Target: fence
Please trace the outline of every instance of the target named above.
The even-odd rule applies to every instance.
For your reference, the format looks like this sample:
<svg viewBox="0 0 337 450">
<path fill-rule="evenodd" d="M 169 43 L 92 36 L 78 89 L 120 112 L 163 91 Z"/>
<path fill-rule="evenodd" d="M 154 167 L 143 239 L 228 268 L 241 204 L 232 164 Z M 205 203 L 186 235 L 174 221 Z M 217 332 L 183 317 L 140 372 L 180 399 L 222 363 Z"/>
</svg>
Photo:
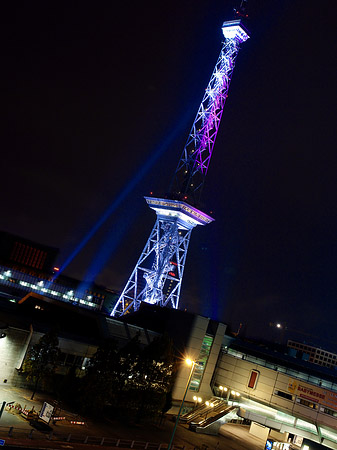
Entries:
<svg viewBox="0 0 337 450">
<path fill-rule="evenodd" d="M 63 433 L 54 433 L 53 431 L 48 434 L 37 431 L 39 430 L 30 429 L 30 430 L 17 427 L 0 427 L 0 435 L 2 439 L 8 437 L 14 440 L 17 439 L 31 439 L 42 440 L 44 439 L 57 442 L 74 443 L 79 443 L 93 445 L 107 446 L 121 448 L 148 450 L 163 450 L 168 448 L 168 443 L 157 443 L 141 441 L 95 436 L 91 436 L 83 434 L 75 434 L 71 433 L 67 434 Z M 184 450 L 185 446 L 173 446 L 174 449 L 179 450 Z"/>
</svg>

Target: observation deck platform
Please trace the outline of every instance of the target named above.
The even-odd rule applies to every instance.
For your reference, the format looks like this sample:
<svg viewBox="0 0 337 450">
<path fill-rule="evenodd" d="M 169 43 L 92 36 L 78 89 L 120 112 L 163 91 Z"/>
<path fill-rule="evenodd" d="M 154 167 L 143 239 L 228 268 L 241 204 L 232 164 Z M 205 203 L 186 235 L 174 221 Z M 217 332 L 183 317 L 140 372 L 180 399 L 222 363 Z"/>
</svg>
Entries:
<svg viewBox="0 0 337 450">
<path fill-rule="evenodd" d="M 215 220 L 208 215 L 194 207 L 182 201 L 176 200 L 157 198 L 149 197 L 145 197 L 145 199 L 150 208 L 156 211 L 157 216 L 161 219 L 168 220 L 170 219 L 178 221 L 179 228 L 189 230 L 199 225 L 206 225 Z"/>
</svg>

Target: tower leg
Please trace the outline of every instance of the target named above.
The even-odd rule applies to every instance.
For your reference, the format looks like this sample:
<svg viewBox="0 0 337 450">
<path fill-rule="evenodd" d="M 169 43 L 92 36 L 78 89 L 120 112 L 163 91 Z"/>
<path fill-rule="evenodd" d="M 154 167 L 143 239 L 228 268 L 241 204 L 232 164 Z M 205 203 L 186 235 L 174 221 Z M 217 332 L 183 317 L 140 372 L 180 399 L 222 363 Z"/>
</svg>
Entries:
<svg viewBox="0 0 337 450">
<path fill-rule="evenodd" d="M 149 238 L 133 271 L 111 314 L 117 317 L 129 312 L 138 310 L 141 302 L 171 307 L 177 309 L 179 302 L 180 292 L 186 258 L 189 243 L 192 229 L 186 229 L 179 225 L 177 218 L 170 219 L 158 217 Z"/>
</svg>

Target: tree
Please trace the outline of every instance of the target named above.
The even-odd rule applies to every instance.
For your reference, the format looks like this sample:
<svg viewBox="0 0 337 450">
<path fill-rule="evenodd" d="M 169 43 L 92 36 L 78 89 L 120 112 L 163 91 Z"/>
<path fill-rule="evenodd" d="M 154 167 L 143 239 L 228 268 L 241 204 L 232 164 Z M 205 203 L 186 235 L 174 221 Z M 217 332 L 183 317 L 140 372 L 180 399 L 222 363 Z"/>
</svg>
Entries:
<svg viewBox="0 0 337 450">
<path fill-rule="evenodd" d="M 118 348 L 117 342 L 113 340 L 106 340 L 99 348 L 90 363 L 85 376 L 82 381 L 81 395 L 79 401 L 83 410 L 95 415 L 100 414 L 106 405 L 118 409 L 119 414 L 125 413 L 128 418 L 136 417 L 137 422 L 142 417 L 149 417 L 161 413 L 167 402 L 172 387 L 175 367 L 173 353 L 172 341 L 166 336 L 159 337 L 153 341 L 146 347 L 142 347 L 138 334 L 122 348 Z"/>
<path fill-rule="evenodd" d="M 137 421 L 140 421 L 142 417 L 150 417 L 161 413 L 167 406 L 172 388 L 175 374 L 175 361 L 172 341 L 166 334 L 153 340 L 142 352 L 138 369 L 139 376 L 138 387 L 139 394 L 138 396 Z"/>
<path fill-rule="evenodd" d="M 111 403 L 122 381 L 118 379 L 119 370 L 118 366 L 119 364 L 118 345 L 116 340 L 112 339 L 106 339 L 100 346 L 95 354 L 91 359 L 85 375 L 81 381 L 81 385 L 79 401 L 79 407 L 85 412 L 89 412 L 94 415 L 100 414 L 106 403 Z"/>
<path fill-rule="evenodd" d="M 40 381 L 48 379 L 54 374 L 59 353 L 58 343 L 59 343 L 56 331 L 52 330 L 40 338 L 39 342 L 30 349 L 23 365 L 23 373 L 28 381 L 34 381 L 34 387 L 31 399 L 33 399 Z"/>
</svg>

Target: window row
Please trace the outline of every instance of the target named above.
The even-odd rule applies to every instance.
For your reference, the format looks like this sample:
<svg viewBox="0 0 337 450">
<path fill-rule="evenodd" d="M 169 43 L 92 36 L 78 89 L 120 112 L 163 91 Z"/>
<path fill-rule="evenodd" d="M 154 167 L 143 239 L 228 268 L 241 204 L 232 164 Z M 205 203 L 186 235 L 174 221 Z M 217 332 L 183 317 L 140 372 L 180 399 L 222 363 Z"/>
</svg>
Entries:
<svg viewBox="0 0 337 450">
<path fill-rule="evenodd" d="M 337 417 L 337 411 L 327 408 L 326 407 L 310 401 L 297 397 L 296 399 L 296 403 L 314 410 L 319 410 L 320 413 L 322 413 L 335 417 Z M 293 396 L 290 394 L 279 390 L 275 390 L 274 395 L 288 400 L 293 401 Z"/>
</svg>

